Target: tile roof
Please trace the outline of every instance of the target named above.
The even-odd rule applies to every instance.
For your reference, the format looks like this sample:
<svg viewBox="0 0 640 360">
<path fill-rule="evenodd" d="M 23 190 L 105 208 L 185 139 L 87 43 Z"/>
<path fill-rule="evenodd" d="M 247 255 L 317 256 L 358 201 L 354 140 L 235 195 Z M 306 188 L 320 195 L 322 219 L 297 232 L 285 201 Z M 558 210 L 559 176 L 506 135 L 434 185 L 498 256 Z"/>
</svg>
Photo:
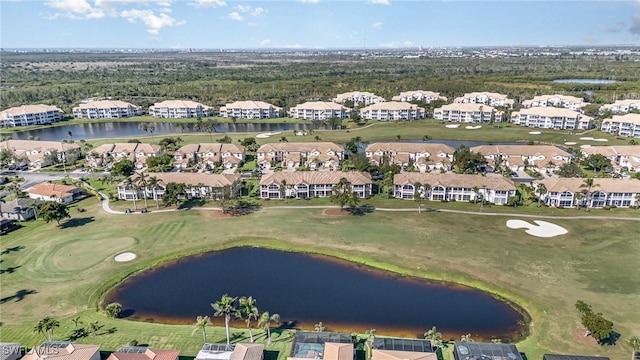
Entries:
<svg viewBox="0 0 640 360">
<path fill-rule="evenodd" d="M 352 91 L 354 92 L 349 92 L 338 94 L 334 100 L 337 101 L 342 101 L 343 99 L 347 99 L 353 97 L 366 97 L 377 98 L 383 100 L 385 99 L 382 97 L 370 92 L 360 91 Z"/>
<path fill-rule="evenodd" d="M 404 351 L 388 350 L 372 349 L 372 360 L 438 360 L 436 353 L 430 352 L 416 352 Z"/>
<path fill-rule="evenodd" d="M 147 348 L 144 352 L 130 352 L 118 351 L 114 352 L 109 356 L 107 360 L 177 360 L 179 355 L 180 350 L 164 350 Z"/>
<path fill-rule="evenodd" d="M 640 114 L 630 113 L 631 114 L 619 115 L 614 115 L 612 118 L 603 120 L 603 123 L 613 122 L 630 123 L 637 125 L 640 125 Z"/>
<path fill-rule="evenodd" d="M 627 99 L 625 100 L 616 100 L 614 103 L 610 104 L 605 104 L 600 107 L 601 110 L 605 111 L 614 107 L 627 106 L 631 106 L 635 105 L 636 107 L 640 107 L 640 99 Z"/>
<path fill-rule="evenodd" d="M 552 95 L 542 95 L 536 96 L 532 99 L 523 101 L 522 104 L 526 106 L 534 102 L 539 102 L 543 101 L 546 102 L 557 98 L 558 99 L 565 102 L 569 102 L 583 105 L 587 105 L 583 98 L 579 98 L 574 96 L 556 94 Z"/>
<path fill-rule="evenodd" d="M 406 172 L 407 173 L 395 174 L 393 183 L 397 185 L 402 185 L 419 183 L 424 184 L 429 184 L 432 188 L 439 185 L 446 187 L 483 188 L 505 191 L 510 190 L 515 190 L 514 182 L 501 176 L 487 176 L 466 174 L 444 173 L 428 173 Z"/>
<path fill-rule="evenodd" d="M 0 149 L 7 148 L 14 151 L 29 151 L 38 150 L 42 152 L 48 150 L 55 150 L 59 152 L 66 151 L 75 150 L 80 149 L 80 146 L 74 143 L 67 143 L 52 141 L 24 140 L 7 140 L 0 143 Z"/>
<path fill-rule="evenodd" d="M 593 178 L 593 185 L 591 188 L 591 192 L 601 191 L 609 193 L 613 192 L 636 193 L 640 193 L 640 180 L 636 179 L 624 179 L 602 178 Z M 533 181 L 538 184 L 544 184 L 548 192 L 561 192 L 568 191 L 576 193 L 587 189 L 583 186 L 585 179 L 583 178 L 546 178 L 548 179 Z"/>
<path fill-rule="evenodd" d="M 640 145 L 614 145 L 612 146 L 592 146 L 579 149 L 584 153 L 589 155 L 594 154 L 600 154 L 609 157 L 618 155 L 627 156 L 635 156 L 640 157 Z"/>
<path fill-rule="evenodd" d="M 416 90 L 414 91 L 410 91 L 402 92 L 398 95 L 393 97 L 392 100 L 395 101 L 399 101 L 403 98 L 409 97 L 413 97 L 415 95 L 421 94 L 425 97 L 433 97 L 446 101 L 447 99 L 446 97 L 442 96 L 437 92 L 420 90 Z"/>
<path fill-rule="evenodd" d="M 353 360 L 354 356 L 354 347 L 353 343 L 337 343 L 325 342 L 324 347 L 323 360 Z"/>
<path fill-rule="evenodd" d="M 272 108 L 278 112 L 281 108 L 271 104 L 261 101 L 245 100 L 247 101 L 238 101 L 226 104 L 226 105 L 220 108 L 220 111 L 224 111 L 228 109 L 268 109 Z"/>
<path fill-rule="evenodd" d="M 277 152 L 310 152 L 314 150 L 317 150 L 322 153 L 331 150 L 335 152 L 344 152 L 343 147 L 337 144 L 330 142 L 284 142 L 280 143 L 268 143 L 261 146 L 257 151 L 257 153 L 267 153 L 272 151 Z"/>
<path fill-rule="evenodd" d="M 52 111 L 57 111 L 62 113 L 63 111 L 59 108 L 55 106 L 42 104 L 37 104 L 35 105 L 25 105 L 17 107 L 13 107 L 2 111 L 2 113 L 6 113 L 12 116 L 24 115 L 29 114 L 35 114 L 44 113 Z"/>
<path fill-rule="evenodd" d="M 53 195 L 60 199 L 71 196 L 82 189 L 74 186 L 44 182 L 33 186 L 26 191 L 30 194 L 45 196 L 49 197 Z"/>
<path fill-rule="evenodd" d="M 126 108 L 130 107 L 139 108 L 139 107 L 130 103 L 118 100 L 97 100 L 86 103 L 82 103 L 77 107 L 73 109 L 92 109 L 96 108 L 100 109 L 121 108 Z"/>
<path fill-rule="evenodd" d="M 428 153 L 433 155 L 439 153 L 452 154 L 456 151 L 454 148 L 448 145 L 439 143 L 420 143 L 398 142 L 378 142 L 367 145 L 365 152 L 376 152 L 380 151 L 385 152 L 397 152 L 420 153 Z"/>
<path fill-rule="evenodd" d="M 95 354 L 99 352 L 100 345 L 93 345 L 69 343 L 66 347 L 55 347 L 47 346 L 46 343 L 39 347 L 35 347 L 22 358 L 24 360 L 44 360 L 48 359 L 63 360 L 90 360 Z"/>
<path fill-rule="evenodd" d="M 297 184 L 301 183 L 312 184 L 337 184 L 344 176 L 351 184 L 355 185 L 372 184 L 371 176 L 369 173 L 361 172 L 324 171 L 297 171 L 295 172 L 276 172 L 267 175 L 263 175 L 260 181 L 260 185 L 281 184 L 283 180 L 288 184 Z"/>
<path fill-rule="evenodd" d="M 196 108 L 201 107 L 206 110 L 212 109 L 212 107 L 196 102 L 189 100 L 167 100 L 157 103 L 156 103 L 149 108 L 151 110 L 157 108 Z"/>
<path fill-rule="evenodd" d="M 573 118 L 592 119 L 591 117 L 587 116 L 575 111 L 566 108 L 550 107 L 532 107 L 530 108 L 524 108 L 517 112 L 513 112 L 512 117 L 519 114 L 522 115 L 534 115 L 552 117 L 564 117 Z"/>
<path fill-rule="evenodd" d="M 174 183 L 182 183 L 191 186 L 196 186 L 199 184 L 212 187 L 219 187 L 230 186 L 236 181 L 240 179 L 240 175 L 230 174 L 213 174 L 199 173 L 177 172 L 170 172 L 166 173 L 146 173 L 150 177 L 156 177 L 161 183 L 166 184 L 173 182 Z"/>
<path fill-rule="evenodd" d="M 572 156 L 567 152 L 553 145 L 481 145 L 479 146 L 471 147 L 470 150 L 481 154 L 485 156 L 490 155 L 496 155 L 498 154 L 510 156 L 516 155 L 525 156 L 531 156 L 542 155 L 546 158 L 552 158 L 555 156 L 567 157 Z"/>
<path fill-rule="evenodd" d="M 292 111 L 303 110 L 333 110 L 331 111 L 343 110 L 344 112 L 345 108 L 342 105 L 331 102 L 315 101 L 317 102 L 308 102 L 297 105 L 291 109 Z"/>
<path fill-rule="evenodd" d="M 448 104 L 434 110 L 435 112 L 447 110 L 449 111 L 474 112 L 480 112 L 481 107 L 483 112 L 488 112 L 497 111 L 495 108 L 486 104 L 478 103 L 451 103 L 453 104 Z"/>
<path fill-rule="evenodd" d="M 380 110 L 420 110 L 424 112 L 424 108 L 419 107 L 416 105 L 408 102 L 393 101 L 389 102 L 376 103 L 363 108 L 360 111 L 362 112 Z"/>
<path fill-rule="evenodd" d="M 230 360 L 263 360 L 264 346 L 265 345 L 253 343 L 248 344 L 242 343 L 237 343 L 234 350 L 231 355 Z"/>
</svg>

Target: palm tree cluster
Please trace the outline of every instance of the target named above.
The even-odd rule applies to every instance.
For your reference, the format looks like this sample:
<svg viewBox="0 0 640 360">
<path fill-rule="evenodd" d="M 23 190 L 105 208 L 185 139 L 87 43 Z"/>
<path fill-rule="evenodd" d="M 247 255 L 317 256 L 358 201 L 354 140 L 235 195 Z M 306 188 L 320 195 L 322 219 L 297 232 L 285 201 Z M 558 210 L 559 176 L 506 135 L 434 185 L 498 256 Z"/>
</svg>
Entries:
<svg viewBox="0 0 640 360">
<path fill-rule="evenodd" d="M 219 317 L 224 317 L 227 344 L 230 344 L 230 323 L 232 318 L 241 319 L 245 322 L 250 334 L 250 342 L 254 343 L 254 338 L 252 328 L 252 321 L 258 321 L 258 327 L 262 327 L 267 335 L 268 344 L 272 344 L 270 328 L 273 324 L 280 325 L 280 315 L 267 312 L 260 313 L 256 305 L 256 300 L 251 296 L 238 298 L 229 296 L 228 294 L 224 294 L 219 300 L 211 304 L 215 311 L 214 316 Z M 194 332 L 200 330 L 202 334 L 204 342 L 206 342 L 206 326 L 211 324 L 209 316 L 198 316 L 195 325 Z"/>
</svg>

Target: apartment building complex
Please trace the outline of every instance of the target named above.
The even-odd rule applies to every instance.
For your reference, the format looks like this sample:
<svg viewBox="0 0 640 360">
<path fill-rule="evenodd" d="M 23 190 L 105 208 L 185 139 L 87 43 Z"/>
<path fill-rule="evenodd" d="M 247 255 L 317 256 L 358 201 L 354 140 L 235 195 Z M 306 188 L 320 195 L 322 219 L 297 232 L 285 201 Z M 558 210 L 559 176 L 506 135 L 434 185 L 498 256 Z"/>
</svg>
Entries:
<svg viewBox="0 0 640 360">
<path fill-rule="evenodd" d="M 453 122 L 474 123 L 482 123 L 501 122 L 502 120 L 503 113 L 488 105 L 473 103 L 453 103 L 434 109 L 434 119 Z"/>
<path fill-rule="evenodd" d="M 414 91 L 410 91 L 402 92 L 398 95 L 393 97 L 392 101 L 410 102 L 413 101 L 422 101 L 428 104 L 433 101 L 447 101 L 446 97 L 440 95 L 440 93 L 436 92 L 420 90 L 416 90 Z"/>
<path fill-rule="evenodd" d="M 616 170 L 622 170 L 626 169 L 628 171 L 640 172 L 640 145 L 616 145 L 612 146 L 593 146 L 580 148 L 580 150 L 585 157 L 596 154 L 602 155 L 609 159 Z"/>
<path fill-rule="evenodd" d="M 436 170 L 451 170 L 455 149 L 448 145 L 437 143 L 414 143 L 392 142 L 380 142 L 369 144 L 365 150 L 365 154 L 370 163 L 377 166 L 381 165 L 384 161 L 399 165 L 403 171 L 414 169 L 421 172 Z"/>
<path fill-rule="evenodd" d="M 572 96 L 560 95 L 556 94 L 554 95 L 544 95 L 536 96 L 532 99 L 523 101 L 522 104 L 524 108 L 541 107 L 560 107 L 569 109 L 575 111 L 580 111 L 586 106 L 590 104 L 584 101 L 584 99 Z"/>
<path fill-rule="evenodd" d="M 349 117 L 347 109 L 342 105 L 331 102 L 307 102 L 294 107 L 289 110 L 289 117 L 297 119 L 314 120 L 327 120 L 333 118 L 337 118 L 344 119 Z"/>
<path fill-rule="evenodd" d="M 297 198 L 329 197 L 333 191 L 333 187 L 344 177 L 351 186 L 352 190 L 358 197 L 363 198 L 372 195 L 372 183 L 371 174 L 364 172 L 344 172 L 340 171 L 320 172 L 315 172 L 305 171 L 303 172 L 275 172 L 271 174 L 262 176 L 260 183 L 260 197 L 266 199 Z"/>
<path fill-rule="evenodd" d="M 556 130 L 565 129 L 577 129 L 586 130 L 593 127 L 593 118 L 572 110 L 564 108 L 544 107 L 533 107 L 526 109 L 522 109 L 511 114 L 511 122 L 518 125 L 537 128 L 556 129 Z"/>
<path fill-rule="evenodd" d="M 101 145 L 95 148 L 87 155 L 86 159 L 89 166 L 94 167 L 99 167 L 104 166 L 110 168 L 112 164 L 124 159 L 128 159 L 134 163 L 137 169 L 142 169 L 146 167 L 146 161 L 148 157 L 156 157 L 162 155 L 162 150 L 160 146 L 155 144 L 139 143 L 112 143 Z"/>
<path fill-rule="evenodd" d="M 53 106 L 40 104 L 38 105 L 25 105 L 18 107 L 9 108 L 0 112 L 0 127 L 10 127 L 36 125 L 40 125 L 54 123 L 62 120 L 64 116 L 64 112 L 56 106 Z"/>
<path fill-rule="evenodd" d="M 567 207 L 582 206 L 592 208 L 601 208 L 605 206 L 627 207 L 632 206 L 640 206 L 640 201 L 636 198 L 640 193 L 640 180 L 632 179 L 594 178 L 594 183 L 590 190 L 589 194 L 585 194 L 585 190 L 589 190 L 584 187 L 584 179 L 578 178 L 549 178 L 534 182 L 534 186 L 544 185 L 547 192 L 541 195 L 542 200 L 547 206 L 562 207 Z"/>
<path fill-rule="evenodd" d="M 39 168 L 51 165 L 54 160 L 53 156 L 57 156 L 57 161 L 62 162 L 71 157 L 77 158 L 82 156 L 82 150 L 80 146 L 74 143 L 67 143 L 51 141 L 19 140 L 7 140 L 0 143 L 0 149 L 8 149 L 13 153 L 14 157 L 13 162 L 21 162 L 25 160 L 30 168 Z"/>
<path fill-rule="evenodd" d="M 156 103 L 152 106 L 149 107 L 149 114 L 154 117 L 159 118 L 190 118 L 205 117 L 213 115 L 214 111 L 213 107 L 208 106 L 189 100 L 167 100 L 162 102 Z"/>
<path fill-rule="evenodd" d="M 367 106 L 373 104 L 384 102 L 387 100 L 382 97 L 370 92 L 366 92 L 354 91 L 355 92 L 350 92 L 339 94 L 332 101 L 339 104 L 344 104 L 345 102 L 350 101 L 354 103 L 354 105 L 363 105 Z"/>
<path fill-rule="evenodd" d="M 334 143 L 328 142 L 313 142 L 287 143 L 270 143 L 262 145 L 256 152 L 256 157 L 257 163 L 260 169 L 269 169 L 276 164 L 281 164 L 282 167 L 294 170 L 300 166 L 305 166 L 312 170 L 328 169 L 333 170 L 337 170 L 344 158 L 344 149 L 340 146 Z"/>
<path fill-rule="evenodd" d="M 640 138 L 640 114 L 636 114 L 630 113 L 631 114 L 619 115 L 613 115 L 612 118 L 603 120 L 601 126 L 601 131 L 616 135 L 618 136 Z"/>
<path fill-rule="evenodd" d="M 560 166 L 571 161 L 572 156 L 567 152 L 555 146 L 549 145 L 481 145 L 469 149 L 474 152 L 479 153 L 487 159 L 489 167 L 493 169 L 499 166 L 505 167 L 515 171 L 531 168 L 539 172 L 553 171 L 557 170 Z"/>
<path fill-rule="evenodd" d="M 226 169 L 230 169 L 235 168 L 241 164 L 245 159 L 245 146 L 235 144 L 213 143 L 201 143 L 199 144 L 190 144 L 183 146 L 174 152 L 174 168 L 183 169 L 189 166 L 198 166 L 202 169 L 209 170 L 216 168 L 216 163 Z"/>
<path fill-rule="evenodd" d="M 633 110 L 640 110 L 640 99 L 628 99 L 626 100 L 618 100 L 611 104 L 606 104 L 601 106 L 599 110 L 601 114 L 602 113 L 609 111 L 615 114 L 623 114 L 628 113 Z"/>
<path fill-rule="evenodd" d="M 394 101 L 390 102 L 385 102 L 373 104 L 360 109 L 360 114 L 362 118 L 370 120 L 392 121 L 395 120 L 413 120 L 420 119 L 425 117 L 425 109 L 413 104 L 406 102 L 401 102 Z"/>
<path fill-rule="evenodd" d="M 169 183 L 176 183 L 185 184 L 185 190 L 187 198 L 210 198 L 217 200 L 225 189 L 232 186 L 241 180 L 240 175 L 234 174 L 216 174 L 194 173 L 166 172 L 161 173 L 148 173 L 149 178 L 154 178 L 158 180 L 158 186 L 135 187 L 131 184 L 127 182 L 122 182 L 117 186 L 118 194 L 118 198 L 123 200 L 156 199 L 160 199 L 164 194 Z"/>
<path fill-rule="evenodd" d="M 74 107 L 72 112 L 73 112 L 74 117 L 78 118 L 97 119 L 120 118 L 142 115 L 142 111 L 140 107 L 123 101 L 115 100 L 97 100 L 85 103 L 81 103 L 78 107 Z"/>
<path fill-rule="evenodd" d="M 505 95 L 497 93 L 485 92 L 474 92 L 470 93 L 467 93 L 460 97 L 455 98 L 453 102 L 456 103 L 465 103 L 484 104 L 489 105 L 495 107 L 503 107 L 512 108 L 514 104 L 514 100 L 509 98 Z"/>
<path fill-rule="evenodd" d="M 237 102 L 230 103 L 220 108 L 219 112 L 220 116 L 228 118 L 247 119 L 255 119 L 276 118 L 281 116 L 281 108 L 262 101 L 235 101 Z"/>
</svg>

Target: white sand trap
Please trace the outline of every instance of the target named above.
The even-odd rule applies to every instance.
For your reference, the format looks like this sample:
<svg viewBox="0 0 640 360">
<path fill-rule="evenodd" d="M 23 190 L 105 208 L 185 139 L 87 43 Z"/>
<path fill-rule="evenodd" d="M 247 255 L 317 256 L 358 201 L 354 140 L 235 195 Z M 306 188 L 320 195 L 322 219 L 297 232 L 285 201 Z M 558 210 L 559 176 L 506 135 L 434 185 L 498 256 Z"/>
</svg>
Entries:
<svg viewBox="0 0 640 360">
<path fill-rule="evenodd" d="M 483 128 L 481 127 L 483 126 L 479 125 L 477 126 L 465 126 L 465 129 L 471 129 L 471 130 Z"/>
<path fill-rule="evenodd" d="M 608 142 L 608 139 L 604 138 L 596 138 L 594 139 L 593 140 L 593 141 L 602 142 Z"/>
<path fill-rule="evenodd" d="M 530 223 L 526 221 L 520 220 L 515 220 L 513 219 L 506 222 L 506 226 L 512 229 L 526 229 L 525 232 L 533 236 L 540 237 L 548 238 L 566 234 L 569 232 L 564 228 L 555 224 L 544 221 L 536 220 L 533 221 L 536 225 Z"/>
<path fill-rule="evenodd" d="M 280 134 L 282 132 L 272 132 L 274 133 L 266 132 L 268 133 L 264 133 L 258 134 L 254 137 L 259 138 L 269 138 L 271 136 Z"/>
<path fill-rule="evenodd" d="M 568 145 L 575 145 L 578 143 L 574 142 L 566 142 L 563 144 Z"/>
<path fill-rule="evenodd" d="M 580 140 L 589 141 L 594 140 L 594 138 L 592 137 L 581 137 Z"/>
<path fill-rule="evenodd" d="M 583 144 L 585 145 L 581 145 L 580 148 L 588 148 L 592 146 L 588 144 Z"/>
<path fill-rule="evenodd" d="M 539 135 L 542 133 L 539 131 L 532 131 L 530 132 L 529 133 L 529 134 L 534 135 Z"/>
<path fill-rule="evenodd" d="M 136 258 L 136 254 L 129 252 L 124 252 L 126 253 L 122 253 L 115 256 L 114 259 L 117 262 L 126 262 L 134 260 Z"/>
<path fill-rule="evenodd" d="M 446 128 L 457 128 L 461 125 L 457 124 L 452 124 L 448 125 L 445 125 Z"/>
</svg>

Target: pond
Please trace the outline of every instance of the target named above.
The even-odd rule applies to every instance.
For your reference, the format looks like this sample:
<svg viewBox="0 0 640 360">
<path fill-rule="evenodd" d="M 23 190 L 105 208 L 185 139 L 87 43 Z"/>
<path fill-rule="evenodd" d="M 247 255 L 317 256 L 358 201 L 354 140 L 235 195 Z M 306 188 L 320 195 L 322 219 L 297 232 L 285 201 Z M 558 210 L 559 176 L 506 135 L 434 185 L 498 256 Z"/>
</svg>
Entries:
<svg viewBox="0 0 640 360">
<path fill-rule="evenodd" d="M 600 79 L 582 79 L 572 78 L 570 79 L 556 79 L 552 81 L 555 83 L 571 83 L 590 84 L 609 84 L 618 82 L 616 80 Z"/>
<path fill-rule="evenodd" d="M 254 296 L 259 310 L 280 314 L 283 321 L 296 328 L 313 329 L 316 323 L 323 322 L 328 331 L 363 332 L 371 328 L 377 329 L 377 334 L 418 337 L 432 326 L 437 326 L 439 331 L 453 338 L 459 338 L 461 334 L 472 333 L 474 338 L 516 340 L 522 330 L 523 316 L 511 306 L 481 291 L 453 284 L 446 284 L 405 277 L 329 257 L 256 248 L 243 247 L 192 256 L 131 277 L 107 294 L 106 301 L 122 303 L 125 317 L 134 320 L 164 323 L 192 324 L 197 316 L 209 316 L 221 326 L 222 319 L 214 318 L 211 305 L 225 293 L 234 296 Z M 237 321 L 234 326 L 243 327 L 243 323 Z"/>
</svg>

